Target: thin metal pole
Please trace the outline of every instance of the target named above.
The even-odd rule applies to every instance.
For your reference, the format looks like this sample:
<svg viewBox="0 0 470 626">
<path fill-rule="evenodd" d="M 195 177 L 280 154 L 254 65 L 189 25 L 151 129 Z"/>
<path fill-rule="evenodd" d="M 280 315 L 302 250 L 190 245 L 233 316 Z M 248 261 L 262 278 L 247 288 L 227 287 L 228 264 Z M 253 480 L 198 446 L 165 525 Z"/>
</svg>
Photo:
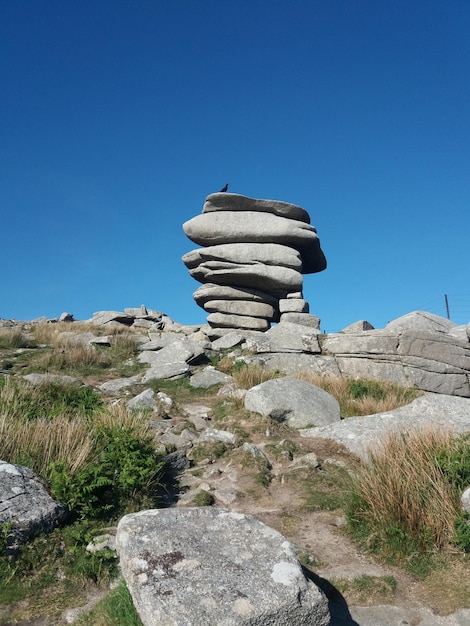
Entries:
<svg viewBox="0 0 470 626">
<path fill-rule="evenodd" d="M 445 301 L 447 316 L 447 317 L 450 321 L 450 315 L 449 306 L 448 297 L 446 293 L 445 296 Z"/>
</svg>

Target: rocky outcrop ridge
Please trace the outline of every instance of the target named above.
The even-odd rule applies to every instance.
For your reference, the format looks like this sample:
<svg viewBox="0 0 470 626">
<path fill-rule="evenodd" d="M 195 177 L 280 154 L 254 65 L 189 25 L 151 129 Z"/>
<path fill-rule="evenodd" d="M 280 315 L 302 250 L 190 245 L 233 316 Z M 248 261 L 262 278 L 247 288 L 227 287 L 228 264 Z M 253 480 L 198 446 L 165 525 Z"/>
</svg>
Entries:
<svg viewBox="0 0 470 626">
<path fill-rule="evenodd" d="M 398 384 L 436 393 L 470 397 L 470 360 L 469 325 L 460 327 L 445 319 L 430 313 L 416 311 L 391 322 L 383 329 L 358 330 L 354 327 L 343 332 L 326 335 L 318 335 L 307 329 L 296 326 L 297 332 L 281 323 L 263 335 L 247 337 L 246 345 L 255 354 L 246 360 L 291 374 L 306 371 L 327 375 L 392 381 Z"/>
<path fill-rule="evenodd" d="M 212 328 L 240 328 L 264 331 L 268 329 L 271 323 L 283 319 L 284 314 L 293 313 L 308 316 L 309 309 L 308 304 L 302 297 L 303 274 L 325 270 L 326 262 L 315 227 L 311 226 L 308 213 L 300 207 L 285 202 L 255 199 L 236 194 L 218 193 L 207 196 L 201 215 L 195 217 L 183 224 L 183 230 L 190 240 L 203 247 L 183 255 L 183 261 L 188 268 L 191 276 L 203 284 L 194 294 L 195 301 L 209 313 L 207 320 Z"/>
</svg>

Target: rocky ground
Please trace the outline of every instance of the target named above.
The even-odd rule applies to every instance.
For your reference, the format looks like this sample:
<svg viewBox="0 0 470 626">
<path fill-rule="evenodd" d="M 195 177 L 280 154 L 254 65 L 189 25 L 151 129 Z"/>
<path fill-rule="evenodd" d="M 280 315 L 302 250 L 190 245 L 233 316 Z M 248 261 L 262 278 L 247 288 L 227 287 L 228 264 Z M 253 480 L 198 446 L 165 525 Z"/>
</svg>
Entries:
<svg viewBox="0 0 470 626">
<path fill-rule="evenodd" d="M 347 535 L 344 528 L 345 520 L 342 511 L 335 507 L 336 477 L 345 470 L 353 469 L 359 460 L 342 445 L 331 440 L 318 438 L 306 439 L 293 429 L 279 427 L 279 432 L 271 432 L 261 418 L 256 422 L 237 421 L 236 414 L 217 421 L 210 417 L 211 409 L 187 404 L 184 408 L 188 415 L 196 414 L 220 429 L 225 424 L 228 429 L 236 423 L 250 434 L 249 441 L 266 454 L 272 467 L 269 471 L 269 482 L 263 485 L 259 475 L 259 465 L 254 468 L 247 457 L 240 459 L 234 454 L 225 454 L 219 459 L 209 456 L 200 459 L 198 465 L 184 471 L 180 483 L 187 489 L 175 506 L 188 505 L 201 489 L 213 494 L 217 503 L 233 510 L 250 514 L 280 531 L 298 547 L 300 557 L 312 573 L 312 578 L 331 598 L 332 625 L 385 626 L 403 624 L 442 625 L 459 625 L 470 624 L 470 609 L 454 612 L 456 598 L 440 590 L 442 572 L 436 580 L 418 581 L 399 568 L 386 565 L 363 553 Z M 408 414 L 413 420 L 413 407 Z"/>
<path fill-rule="evenodd" d="M 344 513 L 340 506 L 344 479 L 359 463 L 358 449 L 346 447 L 348 436 L 343 428 L 336 441 L 327 437 L 321 428 L 305 437 L 297 430 L 244 410 L 242 402 L 233 394 L 216 387 L 196 390 L 162 384 L 161 391 L 173 400 L 148 415 L 157 439 L 171 454 L 174 483 L 166 498 L 166 506 L 190 506 L 213 503 L 235 511 L 250 514 L 283 533 L 298 549 L 300 559 L 313 579 L 329 597 L 333 626 L 395 626 L 399 624 L 430 626 L 462 626 L 470 624 L 468 570 L 452 568 L 420 581 L 399 568 L 387 565 L 360 551 L 346 533 Z M 441 411 L 446 402 L 457 403 L 454 413 L 461 422 L 469 416 L 468 399 L 426 394 L 425 400 L 419 399 L 419 403 L 399 410 L 400 420 L 413 424 L 423 412 L 423 402 L 430 414 L 434 405 Z M 142 384 L 113 390 L 108 375 L 102 379 L 96 377 L 86 382 L 98 389 L 102 387 L 108 402 L 127 402 L 143 390 Z M 367 417 L 371 429 L 349 422 L 355 445 L 361 436 L 379 438 L 383 429 L 389 427 L 389 420 L 380 415 Z M 45 626 L 47 619 L 20 622 L 24 626 Z M 66 611 L 62 623 L 69 623 L 78 612 Z M 91 588 L 90 601 L 96 600 L 101 594 Z M 206 366 L 194 366 L 193 375 Z"/>
</svg>

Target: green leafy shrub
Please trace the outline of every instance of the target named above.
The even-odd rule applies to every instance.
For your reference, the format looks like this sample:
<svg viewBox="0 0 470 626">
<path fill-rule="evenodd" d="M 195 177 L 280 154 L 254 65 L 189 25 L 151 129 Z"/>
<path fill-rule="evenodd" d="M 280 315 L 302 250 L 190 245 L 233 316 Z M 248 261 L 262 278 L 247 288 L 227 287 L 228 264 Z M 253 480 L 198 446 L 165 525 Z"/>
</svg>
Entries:
<svg viewBox="0 0 470 626">
<path fill-rule="evenodd" d="M 465 552 L 468 553 L 470 552 L 470 513 L 464 512 L 455 519 L 455 535 L 451 538 L 452 543 Z"/>
<path fill-rule="evenodd" d="M 150 438 L 137 437 L 132 428 L 125 428 L 118 426 L 105 425 L 99 427 L 95 435 L 95 448 L 90 461 L 83 467 L 74 472 L 62 461 L 51 462 L 49 478 L 52 494 L 59 500 L 65 503 L 73 514 L 90 518 L 101 518 L 107 515 L 111 517 L 137 506 L 147 500 L 155 502 L 159 483 L 158 478 L 163 465 L 157 456 Z"/>
<path fill-rule="evenodd" d="M 443 474 L 444 479 L 457 491 L 460 496 L 466 488 L 470 486 L 470 435 L 466 434 L 453 440 L 452 445 L 439 450 L 436 456 L 437 464 Z M 470 552 L 470 516 L 468 513 L 458 514 L 455 520 L 455 536 L 451 539 L 454 544 L 465 552 Z"/>
<path fill-rule="evenodd" d="M 348 381 L 348 387 L 350 396 L 355 399 L 363 398 L 365 396 L 369 396 L 377 400 L 381 400 L 385 398 L 386 394 L 386 390 L 382 384 L 376 381 L 363 379 L 365 380 L 354 380 Z"/>
<path fill-rule="evenodd" d="M 214 502 L 214 497 L 208 492 L 203 490 L 198 492 L 193 499 L 193 504 L 198 507 L 211 506 Z"/>
<path fill-rule="evenodd" d="M 437 463 L 442 472 L 445 479 L 462 493 L 470 484 L 470 433 L 454 439 L 451 447 L 445 447 L 437 453 L 436 457 Z"/>
</svg>

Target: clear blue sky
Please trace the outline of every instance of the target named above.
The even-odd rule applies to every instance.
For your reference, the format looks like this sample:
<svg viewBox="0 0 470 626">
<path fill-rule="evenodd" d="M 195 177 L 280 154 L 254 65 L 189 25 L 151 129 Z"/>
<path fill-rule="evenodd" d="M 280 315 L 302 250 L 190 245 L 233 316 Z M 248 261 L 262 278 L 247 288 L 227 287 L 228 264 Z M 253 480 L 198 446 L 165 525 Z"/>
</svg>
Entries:
<svg viewBox="0 0 470 626">
<path fill-rule="evenodd" d="M 88 319 L 94 311 L 146 305 L 187 324 L 205 322 L 205 312 L 194 303 L 191 295 L 200 284 L 190 277 L 180 257 L 196 247 L 182 232 L 182 223 L 201 212 L 205 196 L 230 183 L 230 191 L 254 197 L 283 200 L 304 206 L 317 228 L 329 266 L 325 272 L 304 277 L 304 294 L 326 333 L 336 331 L 361 318 L 378 328 L 409 311 L 423 308 L 445 316 L 444 293 L 449 295 L 451 318 L 460 325 L 470 320 L 470 2 L 466 0 L 137 0 L 0 0 L 0 179 L 1 249 L 0 318 L 28 319 L 70 312 L 78 319 Z"/>
</svg>

